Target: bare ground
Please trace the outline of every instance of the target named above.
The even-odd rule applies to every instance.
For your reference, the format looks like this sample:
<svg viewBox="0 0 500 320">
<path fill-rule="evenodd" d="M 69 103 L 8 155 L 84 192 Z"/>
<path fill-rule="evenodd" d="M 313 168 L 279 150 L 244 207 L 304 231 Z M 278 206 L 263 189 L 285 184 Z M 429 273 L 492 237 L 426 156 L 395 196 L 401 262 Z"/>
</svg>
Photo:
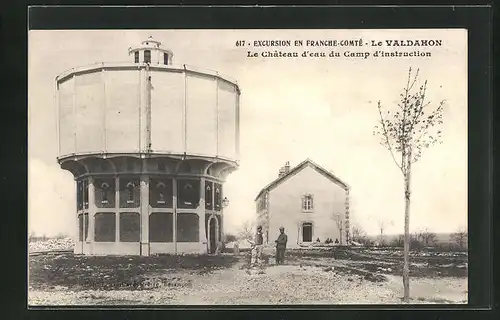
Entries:
<svg viewBox="0 0 500 320">
<path fill-rule="evenodd" d="M 274 266 L 272 259 L 267 260 L 264 268 L 258 270 L 248 269 L 249 255 L 193 256 L 121 257 L 89 257 L 67 254 L 30 257 L 29 304 L 34 306 L 39 305 L 208 305 L 345 304 L 400 304 L 402 294 L 402 280 L 398 273 L 400 263 L 396 260 L 374 260 L 368 255 L 360 256 L 356 253 L 337 254 L 336 260 L 331 256 L 331 252 L 316 253 L 312 252 L 289 252 L 286 266 Z M 435 267 L 427 261 L 427 266 L 413 267 L 420 270 L 411 277 L 412 303 L 467 303 L 467 277 L 456 270 L 463 262 L 439 261 L 445 267 Z"/>
</svg>

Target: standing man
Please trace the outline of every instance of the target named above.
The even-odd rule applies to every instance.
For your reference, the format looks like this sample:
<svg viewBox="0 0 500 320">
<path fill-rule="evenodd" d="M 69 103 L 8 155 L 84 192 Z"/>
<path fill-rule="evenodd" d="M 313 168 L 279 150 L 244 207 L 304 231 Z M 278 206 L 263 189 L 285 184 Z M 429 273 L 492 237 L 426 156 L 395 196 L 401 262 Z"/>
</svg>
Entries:
<svg viewBox="0 0 500 320">
<path fill-rule="evenodd" d="M 276 264 L 284 264 L 284 257 L 287 241 L 287 236 L 284 232 L 284 227 L 279 227 L 280 233 L 277 240 L 275 241 L 276 243 Z"/>
<path fill-rule="evenodd" d="M 251 260 L 251 266 L 255 266 L 256 263 L 260 265 L 262 261 L 263 239 L 262 231 L 262 227 L 258 226 L 254 241 L 253 241 L 252 245 Z"/>
</svg>

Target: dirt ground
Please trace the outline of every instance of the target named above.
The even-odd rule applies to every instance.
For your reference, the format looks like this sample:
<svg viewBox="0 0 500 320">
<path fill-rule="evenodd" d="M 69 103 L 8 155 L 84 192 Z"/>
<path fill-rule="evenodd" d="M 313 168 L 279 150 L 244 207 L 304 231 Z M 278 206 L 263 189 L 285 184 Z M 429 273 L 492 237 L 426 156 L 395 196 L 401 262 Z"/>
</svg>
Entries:
<svg viewBox="0 0 500 320">
<path fill-rule="evenodd" d="M 242 253 L 239 257 L 228 254 L 217 256 L 172 256 L 168 255 L 149 257 L 88 257 L 70 254 L 30 256 L 29 285 L 29 306 L 48 305 L 235 305 L 318 304 L 400 304 L 402 295 L 402 279 L 400 275 L 400 259 L 391 257 L 387 254 L 376 254 L 337 250 L 336 252 L 288 252 L 286 265 L 275 266 L 272 257 L 267 256 L 261 269 L 249 269 L 249 253 Z M 436 259 L 418 259 L 412 259 L 411 295 L 413 303 L 467 303 L 467 291 L 466 258 L 447 257 Z"/>
</svg>

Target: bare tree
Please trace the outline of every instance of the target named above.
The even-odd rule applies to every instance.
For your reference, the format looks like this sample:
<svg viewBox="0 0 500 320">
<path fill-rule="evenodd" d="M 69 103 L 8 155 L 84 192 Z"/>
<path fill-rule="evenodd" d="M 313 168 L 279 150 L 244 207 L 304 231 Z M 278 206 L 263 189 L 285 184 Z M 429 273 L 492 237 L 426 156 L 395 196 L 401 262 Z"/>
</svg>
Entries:
<svg viewBox="0 0 500 320">
<path fill-rule="evenodd" d="M 404 181 L 405 217 L 404 238 L 404 263 L 403 272 L 404 302 L 409 303 L 409 250 L 410 236 L 409 232 L 410 216 L 411 182 L 412 164 L 418 161 L 421 157 L 423 149 L 427 148 L 441 141 L 441 130 L 438 130 L 439 125 L 443 123 L 443 113 L 444 101 L 440 102 L 433 110 L 430 106 L 430 102 L 426 100 L 427 80 L 421 86 L 417 85 L 419 70 L 412 74 L 413 69 L 409 68 L 407 81 L 405 87 L 400 95 L 400 102 L 396 111 L 392 112 L 388 110 L 384 112 L 380 100 L 377 104 L 380 118 L 379 123 L 375 128 L 374 135 L 378 135 L 381 139 L 381 143 L 390 153 L 395 163 L 402 173 Z"/>
<path fill-rule="evenodd" d="M 352 241 L 357 242 L 363 245 L 370 245 L 371 242 L 370 239 L 368 239 L 366 232 L 358 225 L 354 225 L 352 228 Z"/>
<path fill-rule="evenodd" d="M 253 238 L 254 234 L 254 224 L 256 224 L 252 221 L 248 220 L 244 222 L 238 233 L 238 238 L 242 240 L 250 240 Z"/>
<path fill-rule="evenodd" d="M 391 243 L 392 246 L 395 247 L 403 247 L 404 243 L 404 235 L 399 235 L 393 239 Z"/>
<path fill-rule="evenodd" d="M 462 228 L 456 232 L 451 234 L 450 239 L 460 247 L 460 249 L 465 249 L 466 247 L 467 242 L 468 238 L 468 232 L 464 229 Z"/>
<path fill-rule="evenodd" d="M 418 240 L 422 242 L 424 246 L 428 247 L 430 246 L 434 246 L 436 243 L 436 238 L 437 238 L 436 234 L 431 232 L 426 229 L 424 229 L 418 233 Z"/>
</svg>

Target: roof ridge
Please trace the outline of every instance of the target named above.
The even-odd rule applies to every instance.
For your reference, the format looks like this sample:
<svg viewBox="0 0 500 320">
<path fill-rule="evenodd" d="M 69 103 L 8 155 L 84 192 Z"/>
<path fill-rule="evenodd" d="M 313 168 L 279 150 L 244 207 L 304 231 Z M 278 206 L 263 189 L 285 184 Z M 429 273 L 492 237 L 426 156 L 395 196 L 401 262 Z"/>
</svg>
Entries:
<svg viewBox="0 0 500 320">
<path fill-rule="evenodd" d="M 270 183 L 263 187 L 256 197 L 254 201 L 258 199 L 264 191 L 268 191 L 273 188 L 292 174 L 294 173 L 302 167 L 309 164 L 313 166 L 315 170 L 323 171 L 325 173 L 329 176 L 329 178 L 335 181 L 340 184 L 345 188 L 349 189 L 350 187 L 349 185 L 336 176 L 333 172 L 329 170 L 324 168 L 318 164 L 308 157 L 297 165 L 291 169 L 284 175 L 275 179 Z"/>
</svg>

